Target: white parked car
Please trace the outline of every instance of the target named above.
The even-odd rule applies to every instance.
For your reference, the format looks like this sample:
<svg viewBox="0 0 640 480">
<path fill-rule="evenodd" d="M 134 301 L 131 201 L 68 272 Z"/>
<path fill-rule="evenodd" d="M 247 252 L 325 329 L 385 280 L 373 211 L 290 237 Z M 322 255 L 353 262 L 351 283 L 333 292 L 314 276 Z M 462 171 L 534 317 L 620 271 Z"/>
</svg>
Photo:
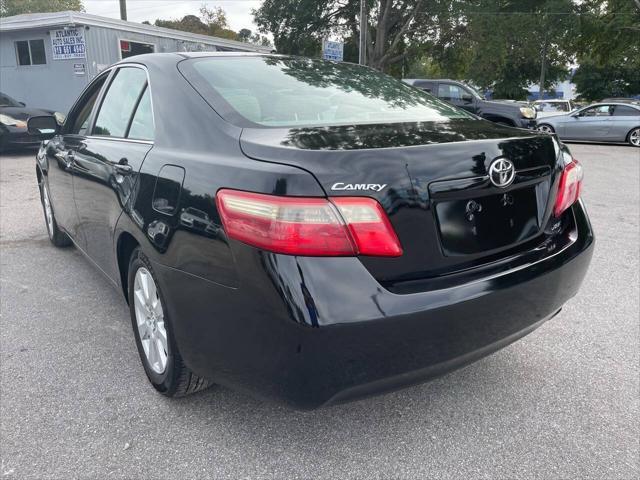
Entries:
<svg viewBox="0 0 640 480">
<path fill-rule="evenodd" d="M 577 106 L 570 100 L 552 99 L 550 100 L 536 100 L 533 104 L 537 112 L 537 119 L 557 115 L 563 115 L 576 110 Z"/>
</svg>

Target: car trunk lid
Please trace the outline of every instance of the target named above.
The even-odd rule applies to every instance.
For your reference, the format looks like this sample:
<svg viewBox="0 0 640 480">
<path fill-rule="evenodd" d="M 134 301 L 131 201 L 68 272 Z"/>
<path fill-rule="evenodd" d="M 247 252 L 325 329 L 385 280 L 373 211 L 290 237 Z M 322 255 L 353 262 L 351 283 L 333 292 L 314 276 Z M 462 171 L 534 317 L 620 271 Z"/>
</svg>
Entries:
<svg viewBox="0 0 640 480">
<path fill-rule="evenodd" d="M 386 212 L 402 244 L 404 255 L 396 258 L 360 257 L 366 267 L 382 283 L 433 277 L 480 265 L 510 254 L 521 245 L 542 234 L 550 215 L 553 187 L 557 172 L 557 146 L 552 137 L 477 120 L 454 120 L 446 122 L 433 122 L 282 129 L 278 128 L 245 129 L 241 136 L 241 147 L 246 155 L 254 159 L 297 166 L 313 174 L 329 196 L 368 196 L 378 200 Z M 498 159 L 506 159 L 513 164 L 516 172 L 513 183 L 503 188 L 493 184 L 489 178 L 489 167 Z M 286 185 L 282 185 L 279 194 L 286 194 Z"/>
</svg>

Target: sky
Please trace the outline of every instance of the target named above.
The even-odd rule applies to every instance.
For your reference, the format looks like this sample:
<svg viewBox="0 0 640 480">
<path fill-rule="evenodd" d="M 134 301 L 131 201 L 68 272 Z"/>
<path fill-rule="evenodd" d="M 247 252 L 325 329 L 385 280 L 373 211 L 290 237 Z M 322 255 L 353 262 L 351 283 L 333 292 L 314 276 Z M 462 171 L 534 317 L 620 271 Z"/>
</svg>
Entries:
<svg viewBox="0 0 640 480">
<path fill-rule="evenodd" d="M 262 2 L 258 0 L 222 0 L 218 1 L 204 0 L 127 0 L 127 13 L 129 21 L 140 22 L 147 20 L 152 23 L 157 19 L 167 20 L 172 19 L 180 19 L 184 16 L 190 14 L 198 15 L 199 8 L 204 4 L 210 7 L 222 7 L 226 13 L 230 29 L 237 31 L 243 28 L 248 28 L 254 33 L 258 30 L 253 21 L 251 9 L 259 7 Z M 87 13 L 114 18 L 120 18 L 119 9 L 119 0 L 84 0 L 83 2 Z"/>
</svg>

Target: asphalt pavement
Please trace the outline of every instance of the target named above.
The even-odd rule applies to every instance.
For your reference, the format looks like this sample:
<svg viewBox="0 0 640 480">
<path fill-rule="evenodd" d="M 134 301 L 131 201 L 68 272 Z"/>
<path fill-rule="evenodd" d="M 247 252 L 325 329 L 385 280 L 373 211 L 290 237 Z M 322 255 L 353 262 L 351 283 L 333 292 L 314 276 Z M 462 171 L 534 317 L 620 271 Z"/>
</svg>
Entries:
<svg viewBox="0 0 640 480">
<path fill-rule="evenodd" d="M 442 478 L 630 479 L 640 477 L 639 282 L 640 150 L 624 146 L 572 144 L 571 149 L 586 169 L 583 195 L 596 232 L 597 244 L 591 268 L 583 287 L 558 316 L 522 340 L 474 364 L 429 383 L 385 395 L 311 412 L 298 412 L 219 387 L 183 399 L 169 400 L 156 393 L 148 383 L 138 358 L 126 304 L 118 291 L 74 248 L 56 249 L 48 241 L 38 195 L 33 154 L 2 156 L 0 166 L 0 478 L 168 478 L 177 479 L 200 478 Z"/>
</svg>

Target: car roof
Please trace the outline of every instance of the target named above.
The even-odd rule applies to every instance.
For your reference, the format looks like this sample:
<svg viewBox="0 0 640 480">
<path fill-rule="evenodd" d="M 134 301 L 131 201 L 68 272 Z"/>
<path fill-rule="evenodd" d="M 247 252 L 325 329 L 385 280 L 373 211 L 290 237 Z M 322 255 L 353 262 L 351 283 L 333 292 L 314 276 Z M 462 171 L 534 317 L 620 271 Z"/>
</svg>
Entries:
<svg viewBox="0 0 640 480">
<path fill-rule="evenodd" d="M 402 79 L 406 82 L 424 81 L 435 82 L 448 82 L 459 83 L 464 84 L 465 82 L 460 80 L 456 80 L 443 78 L 422 78 L 412 79 L 406 78 L 408 79 Z"/>
<path fill-rule="evenodd" d="M 629 106 L 633 107 L 637 109 L 640 109 L 640 104 L 627 102 L 615 101 L 610 102 L 606 101 L 607 102 L 599 102 L 588 105 L 586 106 L 588 107 L 599 106 L 610 105 L 625 106 Z"/>
<path fill-rule="evenodd" d="M 189 58 L 214 57 L 251 57 L 274 56 L 278 56 L 283 57 L 287 55 L 278 55 L 274 53 L 243 52 L 239 51 L 229 51 L 223 52 L 217 51 L 215 52 L 178 52 L 181 56 Z"/>
<path fill-rule="evenodd" d="M 116 67 L 125 64 L 141 64 L 149 67 L 153 65 L 174 65 L 184 60 L 196 58 L 251 57 L 287 57 L 287 55 L 282 55 L 266 53 L 250 52 L 231 51 L 229 52 L 175 52 L 153 53 L 136 55 L 132 57 L 125 58 L 109 66 L 108 68 Z"/>
</svg>

